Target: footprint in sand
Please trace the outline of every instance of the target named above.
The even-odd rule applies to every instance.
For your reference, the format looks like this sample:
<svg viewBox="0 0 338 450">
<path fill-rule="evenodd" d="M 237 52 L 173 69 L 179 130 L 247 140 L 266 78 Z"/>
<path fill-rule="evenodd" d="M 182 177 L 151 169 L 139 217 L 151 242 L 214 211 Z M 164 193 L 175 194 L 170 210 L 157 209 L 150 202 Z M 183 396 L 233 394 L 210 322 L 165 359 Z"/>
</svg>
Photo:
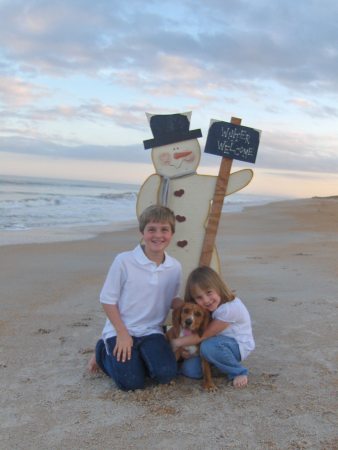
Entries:
<svg viewBox="0 0 338 450">
<path fill-rule="evenodd" d="M 33 334 L 39 334 L 43 335 L 44 334 L 48 334 L 52 332 L 54 330 L 42 328 L 40 328 Z"/>
<path fill-rule="evenodd" d="M 271 297 L 267 297 L 264 299 L 271 302 L 275 302 L 279 299 L 276 297 L 272 296 Z"/>
<path fill-rule="evenodd" d="M 87 323 L 93 319 L 89 317 L 86 317 L 77 322 L 75 322 L 67 326 L 76 327 L 88 327 L 89 325 L 89 323 Z"/>
<path fill-rule="evenodd" d="M 79 321 L 80 322 L 75 322 L 67 326 L 74 327 L 88 327 L 89 325 L 88 323 Z"/>
</svg>

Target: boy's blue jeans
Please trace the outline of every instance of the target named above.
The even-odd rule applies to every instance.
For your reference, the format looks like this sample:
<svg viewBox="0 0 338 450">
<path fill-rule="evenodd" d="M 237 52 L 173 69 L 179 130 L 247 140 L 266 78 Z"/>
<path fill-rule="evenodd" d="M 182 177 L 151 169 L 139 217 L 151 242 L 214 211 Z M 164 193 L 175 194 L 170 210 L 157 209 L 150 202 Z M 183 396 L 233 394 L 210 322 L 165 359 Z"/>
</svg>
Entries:
<svg viewBox="0 0 338 450">
<path fill-rule="evenodd" d="M 166 384 L 176 377 L 177 373 L 177 365 L 175 356 L 168 342 L 162 334 L 151 334 L 151 335 L 140 337 L 133 337 L 133 345 L 131 355 L 131 359 L 124 362 L 118 362 L 113 353 L 116 343 L 116 337 L 107 339 L 106 344 L 109 353 L 108 355 L 103 340 L 98 341 L 96 347 L 96 362 L 103 371 L 115 381 L 117 387 L 125 391 L 140 389 L 144 389 L 146 377 L 150 378 L 161 384 Z"/>
<path fill-rule="evenodd" d="M 200 353 L 209 363 L 213 365 L 223 373 L 227 374 L 229 380 L 233 380 L 238 375 L 248 375 L 248 370 L 241 365 L 241 357 L 239 347 L 237 341 L 233 338 L 221 335 L 218 335 L 207 339 L 200 344 Z M 180 373 L 191 378 L 202 378 L 203 374 L 202 372 L 201 359 L 199 356 L 195 356 L 184 361 L 180 369 Z"/>
</svg>

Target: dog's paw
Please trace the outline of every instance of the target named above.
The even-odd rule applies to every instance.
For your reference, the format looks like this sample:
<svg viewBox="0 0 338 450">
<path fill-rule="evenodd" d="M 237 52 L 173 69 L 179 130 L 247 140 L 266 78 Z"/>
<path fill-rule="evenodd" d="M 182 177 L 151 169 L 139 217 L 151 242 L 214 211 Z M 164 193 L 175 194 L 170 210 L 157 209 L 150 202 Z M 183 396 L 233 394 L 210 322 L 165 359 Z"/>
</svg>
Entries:
<svg viewBox="0 0 338 450">
<path fill-rule="evenodd" d="M 218 388 L 217 387 L 213 382 L 207 382 L 203 384 L 203 389 L 208 392 L 213 392 L 217 391 Z"/>
</svg>

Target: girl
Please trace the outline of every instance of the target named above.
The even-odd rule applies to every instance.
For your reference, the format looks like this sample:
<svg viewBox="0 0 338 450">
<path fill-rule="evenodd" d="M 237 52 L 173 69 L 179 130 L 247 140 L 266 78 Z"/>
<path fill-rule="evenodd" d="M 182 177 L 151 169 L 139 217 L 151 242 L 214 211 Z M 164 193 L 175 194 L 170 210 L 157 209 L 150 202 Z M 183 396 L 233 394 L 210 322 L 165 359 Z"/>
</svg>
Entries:
<svg viewBox="0 0 338 450">
<path fill-rule="evenodd" d="M 200 343 L 200 354 L 210 363 L 218 368 L 221 372 L 226 374 L 235 388 L 241 388 L 246 386 L 248 382 L 248 370 L 241 363 L 255 347 L 249 313 L 242 301 L 234 295 L 214 270 L 208 267 L 199 267 L 190 274 L 187 281 L 185 296 L 185 301 L 195 302 L 211 313 L 212 320 L 202 336 L 187 336 L 175 339 L 173 343 L 174 348 L 182 347 Z M 181 374 L 194 378 L 201 378 L 202 374 L 200 356 L 185 360 L 181 368 Z"/>
</svg>

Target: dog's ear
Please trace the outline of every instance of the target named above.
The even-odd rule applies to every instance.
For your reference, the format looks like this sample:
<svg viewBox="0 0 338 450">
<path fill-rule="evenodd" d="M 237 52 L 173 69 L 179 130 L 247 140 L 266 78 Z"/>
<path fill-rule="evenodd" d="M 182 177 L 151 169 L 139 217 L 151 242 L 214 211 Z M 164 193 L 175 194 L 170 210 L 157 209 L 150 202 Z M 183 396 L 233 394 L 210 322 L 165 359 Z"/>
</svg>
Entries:
<svg viewBox="0 0 338 450">
<path fill-rule="evenodd" d="M 181 314 L 183 306 L 180 307 L 175 309 L 174 309 L 172 313 L 172 324 L 174 328 L 178 329 L 180 326 L 181 318 Z"/>
</svg>

